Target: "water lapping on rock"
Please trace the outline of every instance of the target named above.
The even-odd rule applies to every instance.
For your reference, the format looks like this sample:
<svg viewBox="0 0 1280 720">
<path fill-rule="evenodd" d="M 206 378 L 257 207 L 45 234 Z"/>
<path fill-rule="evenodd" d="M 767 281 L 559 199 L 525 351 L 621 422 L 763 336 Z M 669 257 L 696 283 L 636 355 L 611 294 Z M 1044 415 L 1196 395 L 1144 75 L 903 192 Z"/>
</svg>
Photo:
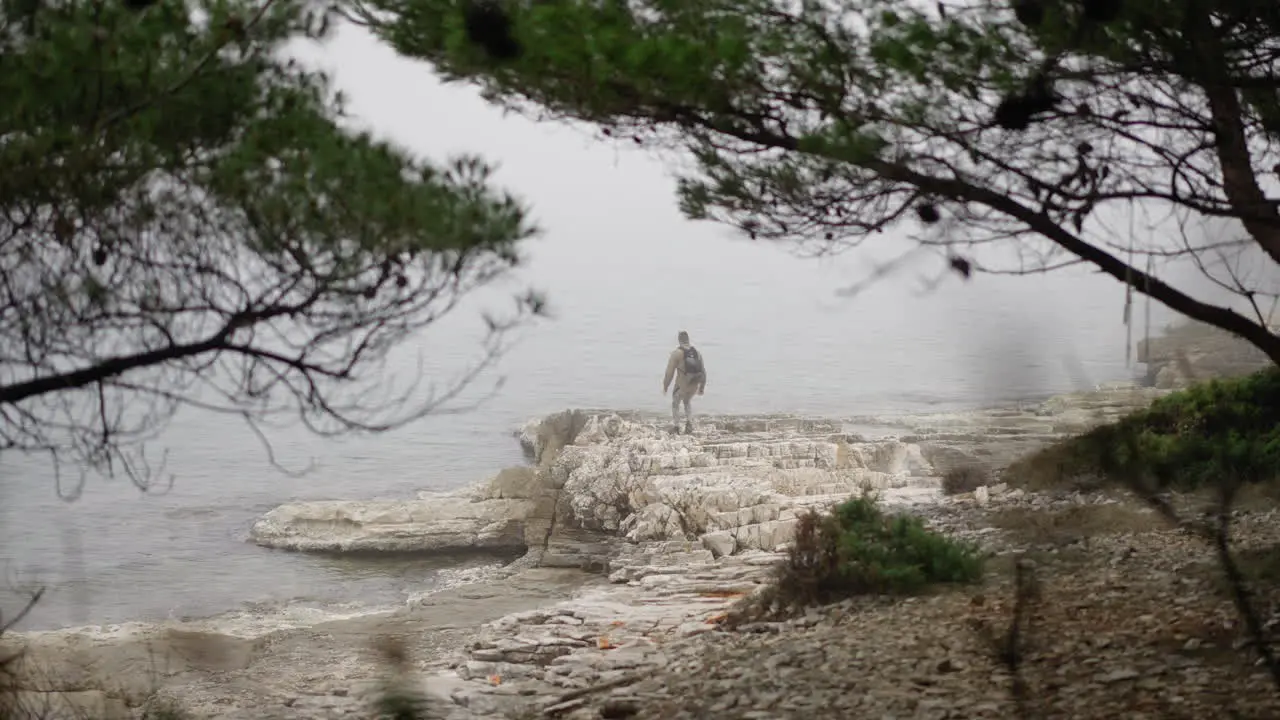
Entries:
<svg viewBox="0 0 1280 720">
<path fill-rule="evenodd" d="M 887 502 L 919 500 L 937 494 L 938 480 L 920 445 L 893 438 L 870 440 L 843 432 L 842 423 L 781 416 L 753 418 L 707 417 L 695 435 L 671 435 L 656 421 L 621 414 L 572 411 L 531 423 L 520 432 L 520 439 L 538 466 L 509 469 L 488 481 L 454 494 L 432 494 L 409 500 L 293 503 L 274 509 L 255 524 L 251 537 L 261 545 L 301 550 L 449 552 L 527 548 L 538 562 L 566 563 L 556 545 L 566 532 L 579 541 L 584 533 L 626 542 L 697 541 L 717 557 L 747 550 L 774 551 L 789 541 L 799 511 L 824 507 L 865 489 L 879 491 Z M 572 562 L 584 566 L 608 560 L 588 553 Z"/>
</svg>

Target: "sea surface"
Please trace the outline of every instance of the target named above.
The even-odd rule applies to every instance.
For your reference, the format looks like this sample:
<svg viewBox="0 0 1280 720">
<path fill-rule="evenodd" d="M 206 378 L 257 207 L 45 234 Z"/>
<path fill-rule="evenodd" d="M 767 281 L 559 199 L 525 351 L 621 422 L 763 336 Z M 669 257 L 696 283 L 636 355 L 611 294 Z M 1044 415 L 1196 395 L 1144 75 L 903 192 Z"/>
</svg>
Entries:
<svg viewBox="0 0 1280 720">
<path fill-rule="evenodd" d="M 843 416 L 957 409 L 1076 389 L 1131 376 L 1140 369 L 1126 362 L 1126 347 L 1145 331 L 1145 303 L 1133 306 L 1134 328 L 1124 326 L 1124 291 L 1115 280 L 1077 268 L 1033 276 L 979 276 L 967 282 L 944 271 L 942 259 L 926 255 L 887 274 L 855 296 L 840 295 L 911 245 L 906 235 L 887 233 L 872 244 L 824 258 L 798 257 L 782 246 L 748 242 L 724 226 L 683 220 L 676 209 L 672 165 L 639 148 L 603 144 L 584 129 L 536 123 L 489 107 L 470 88 L 440 85 L 425 65 L 400 60 L 362 33 L 346 29 L 324 49 L 299 48 L 301 55 L 332 70 L 358 123 L 432 158 L 473 151 L 501 164 L 495 180 L 527 200 L 545 233 L 527 246 L 528 262 L 511 281 L 475 297 L 429 332 L 408 340 L 393 370 L 412 374 L 422 358 L 432 378 L 446 384 L 478 356 L 482 309 L 504 307 L 510 295 L 529 285 L 547 292 L 554 316 L 524 329 L 499 364 L 483 375 L 459 403 L 481 400 L 502 379 L 501 389 L 468 412 L 432 417 L 384 436 L 322 441 L 290 426 L 269 433 L 278 464 L 293 474 L 273 466 L 260 440 L 240 422 L 185 410 L 151 450 L 166 453 L 173 484 L 164 492 L 142 493 L 125 479 L 87 478 L 75 502 L 60 500 L 52 466 L 42 457 L 0 456 L 0 558 L 5 564 L 0 608 L 12 615 L 22 590 L 44 585 L 48 594 L 21 627 L 28 629 L 269 611 L 283 607 L 354 608 L 392 606 L 441 582 L 441 568 L 493 566 L 495 559 L 358 558 L 306 555 L 260 548 L 246 541 L 251 521 L 279 503 L 297 500 L 399 497 L 471 483 L 523 459 L 510 432 L 527 418 L 575 406 L 666 409 L 660 379 L 677 331 L 687 329 L 706 358 L 710 384 L 694 410 L 712 412 L 790 411 Z M 1153 322 L 1169 318 L 1156 307 Z"/>
</svg>

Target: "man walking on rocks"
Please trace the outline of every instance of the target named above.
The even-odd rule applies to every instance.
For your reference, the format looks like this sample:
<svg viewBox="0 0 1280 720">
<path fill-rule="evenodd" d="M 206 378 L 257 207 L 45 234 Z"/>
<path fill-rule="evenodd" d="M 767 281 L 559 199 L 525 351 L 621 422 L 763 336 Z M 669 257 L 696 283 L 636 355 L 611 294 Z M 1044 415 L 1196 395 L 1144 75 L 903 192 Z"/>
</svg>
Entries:
<svg viewBox="0 0 1280 720">
<path fill-rule="evenodd" d="M 676 434 L 680 433 L 679 410 L 683 402 L 686 418 L 684 433 L 689 434 L 693 433 L 691 402 L 692 396 L 704 394 L 707 376 L 705 365 L 699 351 L 690 344 L 689 334 L 683 330 L 678 333 L 678 347 L 670 354 L 663 382 L 663 391 L 665 395 L 674 378 L 675 384 L 672 394 L 672 413 L 673 425 L 672 432 Z"/>
</svg>

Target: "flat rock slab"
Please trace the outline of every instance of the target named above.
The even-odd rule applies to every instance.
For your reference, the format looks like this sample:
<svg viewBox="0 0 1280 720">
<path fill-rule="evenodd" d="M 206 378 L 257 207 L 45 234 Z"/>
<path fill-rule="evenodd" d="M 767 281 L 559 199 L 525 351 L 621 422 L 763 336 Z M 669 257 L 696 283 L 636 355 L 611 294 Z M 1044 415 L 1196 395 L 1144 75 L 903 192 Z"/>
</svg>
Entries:
<svg viewBox="0 0 1280 720">
<path fill-rule="evenodd" d="M 400 552 L 447 553 L 471 550 L 508 551 L 525 549 L 524 523 L 533 507 L 531 501 L 524 499 L 477 499 L 469 495 L 442 494 L 410 500 L 301 502 L 282 505 L 265 514 L 252 527 L 251 536 L 259 545 L 295 550 L 334 552 Z"/>
</svg>

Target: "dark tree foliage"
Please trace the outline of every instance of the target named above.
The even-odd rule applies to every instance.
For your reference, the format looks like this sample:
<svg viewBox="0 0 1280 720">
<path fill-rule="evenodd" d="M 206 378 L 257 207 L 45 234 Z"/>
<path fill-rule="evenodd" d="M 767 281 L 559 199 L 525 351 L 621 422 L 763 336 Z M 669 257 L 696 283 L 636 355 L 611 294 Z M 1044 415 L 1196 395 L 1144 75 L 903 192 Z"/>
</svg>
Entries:
<svg viewBox="0 0 1280 720">
<path fill-rule="evenodd" d="M 680 206 L 689 217 L 733 224 L 753 238 L 778 240 L 824 251 L 848 247 L 889 228 L 905 229 L 961 272 L 1033 273 L 1085 262 L 1178 312 L 1241 336 L 1280 362 L 1280 339 L 1270 321 L 1280 290 L 1272 281 L 1280 267 L 1280 213 L 1275 174 L 1280 170 L 1280 4 L 1256 0 L 1017 0 L 1012 3 L 904 3 L 887 0 L 675 0 L 503 2 L 502 36 L 523 47 L 518 54 L 494 50 L 493 36 L 476 30 L 472 0 L 360 0 L 350 14 L 404 54 L 432 62 L 447 79 L 475 83 L 495 103 L 544 117 L 586 121 L 610 137 L 679 150 L 695 162 L 679 183 Z M 1240 299 L 1239 310 L 1209 301 L 1158 276 L 1174 262 L 1192 263 Z M 986 246 L 1015 247 L 1020 261 L 1012 266 L 993 260 Z M 1214 221 L 1229 228 L 1220 234 L 1203 230 Z"/>
<path fill-rule="evenodd" d="M 517 200 L 490 187 L 490 168 L 472 156 L 432 164 L 386 142 L 341 128 L 342 102 L 323 77 L 282 54 L 285 42 L 326 34 L 334 11 L 302 0 L 134 0 L 130 2 L 4 0 L 0 20 L 0 290 L 0 451 L 41 451 L 107 472 L 123 469 L 141 482 L 148 476 L 133 448 L 158 433 L 176 410 L 187 405 L 234 414 L 252 422 L 294 416 L 319 434 L 386 430 L 419 417 L 453 397 L 461 385 L 438 388 L 394 386 L 380 369 L 389 351 L 451 310 L 468 292 L 502 275 L 518 261 L 517 244 L 534 232 Z M 484 358 L 460 382 L 465 385 L 499 350 L 502 333 L 541 304 L 532 296 L 518 299 L 513 312 L 490 318 Z"/>
</svg>

